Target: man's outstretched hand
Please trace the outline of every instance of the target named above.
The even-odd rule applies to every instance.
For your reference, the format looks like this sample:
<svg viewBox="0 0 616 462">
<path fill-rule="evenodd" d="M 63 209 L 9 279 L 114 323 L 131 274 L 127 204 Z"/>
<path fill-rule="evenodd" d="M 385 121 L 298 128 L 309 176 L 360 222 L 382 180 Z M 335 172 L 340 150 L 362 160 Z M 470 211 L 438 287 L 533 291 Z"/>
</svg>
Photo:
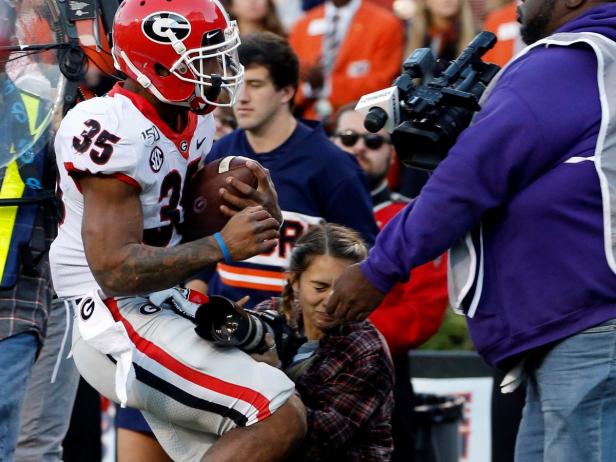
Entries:
<svg viewBox="0 0 616 462">
<path fill-rule="evenodd" d="M 360 268 L 360 264 L 353 264 L 346 269 L 335 283 L 332 292 L 327 301 L 326 308 L 329 314 L 334 316 L 339 319 L 352 320 L 362 320 L 368 317 L 373 310 L 381 303 L 385 295 L 373 286 L 364 276 Z"/>
</svg>

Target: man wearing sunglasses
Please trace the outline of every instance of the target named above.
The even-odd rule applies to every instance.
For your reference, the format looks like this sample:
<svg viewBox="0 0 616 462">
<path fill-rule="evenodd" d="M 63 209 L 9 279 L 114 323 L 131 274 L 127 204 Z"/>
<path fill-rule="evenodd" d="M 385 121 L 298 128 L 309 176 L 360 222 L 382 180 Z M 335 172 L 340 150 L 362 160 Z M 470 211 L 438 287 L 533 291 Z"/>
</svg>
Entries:
<svg viewBox="0 0 616 462">
<path fill-rule="evenodd" d="M 386 177 L 394 155 L 394 150 L 389 135 L 383 130 L 377 133 L 369 133 L 363 126 L 362 116 L 353 110 L 355 102 L 341 108 L 337 115 L 333 140 L 336 145 L 354 156 L 366 174 L 373 199 L 376 192 L 386 191 L 388 196 L 391 192 L 387 190 Z M 409 200 L 397 194 L 394 200 L 405 202 Z"/>
<path fill-rule="evenodd" d="M 394 444 L 392 462 L 413 460 L 414 425 L 407 410 L 412 404 L 414 397 L 412 388 L 408 379 L 410 375 L 407 353 L 409 349 L 417 347 L 434 334 L 441 324 L 447 304 L 446 263 L 444 256 L 414 269 L 410 281 L 398 284 L 369 318 L 385 337 L 393 357 L 396 376 L 396 385 L 394 391 L 395 404 L 392 421 Z M 407 198 L 390 190 L 387 181 L 387 175 L 395 152 L 388 134 L 383 129 L 377 133 L 370 133 L 364 128 L 362 115 L 354 110 L 355 102 L 341 107 L 335 120 L 333 142 L 355 157 L 366 174 L 371 191 L 374 215 L 379 228 L 383 228 L 408 202 Z"/>
</svg>

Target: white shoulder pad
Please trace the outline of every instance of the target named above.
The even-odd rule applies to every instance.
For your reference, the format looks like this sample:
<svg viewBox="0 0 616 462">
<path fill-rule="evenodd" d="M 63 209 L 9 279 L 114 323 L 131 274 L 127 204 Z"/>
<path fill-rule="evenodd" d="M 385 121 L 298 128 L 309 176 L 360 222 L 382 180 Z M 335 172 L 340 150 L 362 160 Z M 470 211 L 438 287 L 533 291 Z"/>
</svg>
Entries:
<svg viewBox="0 0 616 462">
<path fill-rule="evenodd" d="M 125 106 L 119 98 L 99 97 L 80 103 L 68 113 L 62 122 L 55 138 L 55 148 L 59 163 L 61 161 L 69 172 L 88 172 L 94 174 L 123 175 L 134 179 L 138 161 L 134 143 L 134 131 L 130 130 L 130 123 L 123 119 L 129 118 Z"/>
</svg>

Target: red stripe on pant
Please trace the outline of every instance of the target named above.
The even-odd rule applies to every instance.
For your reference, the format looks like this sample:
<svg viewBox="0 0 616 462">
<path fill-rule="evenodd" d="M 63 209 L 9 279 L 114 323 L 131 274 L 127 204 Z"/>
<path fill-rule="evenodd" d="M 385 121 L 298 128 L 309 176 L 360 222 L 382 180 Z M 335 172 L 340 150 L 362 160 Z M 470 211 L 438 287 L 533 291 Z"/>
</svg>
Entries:
<svg viewBox="0 0 616 462">
<path fill-rule="evenodd" d="M 183 364 L 155 344 L 139 335 L 128 321 L 120 314 L 116 299 L 110 298 L 105 300 L 105 303 L 110 310 L 115 321 L 121 321 L 125 327 L 131 340 L 138 350 L 171 371 L 185 379 L 198 385 L 213 391 L 248 403 L 257 409 L 257 420 L 261 421 L 271 415 L 269 408 L 269 401 L 265 396 L 258 392 L 242 386 L 227 382 L 191 368 Z"/>
</svg>

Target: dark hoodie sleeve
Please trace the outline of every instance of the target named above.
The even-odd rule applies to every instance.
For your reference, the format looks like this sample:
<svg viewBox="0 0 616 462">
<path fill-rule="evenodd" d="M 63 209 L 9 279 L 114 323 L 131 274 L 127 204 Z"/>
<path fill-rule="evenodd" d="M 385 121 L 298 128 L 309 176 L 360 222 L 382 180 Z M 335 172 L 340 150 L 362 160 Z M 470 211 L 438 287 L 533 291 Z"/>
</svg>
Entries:
<svg viewBox="0 0 616 462">
<path fill-rule="evenodd" d="M 456 240 L 479 224 L 484 213 L 506 203 L 516 192 L 529 184 L 553 166 L 574 154 L 589 131 L 598 131 L 600 120 L 600 109 L 596 81 L 596 59 L 591 50 L 557 47 L 536 49 L 510 67 L 477 117 L 474 124 L 463 132 L 447 157 L 435 171 L 418 198 L 390 221 L 379 235 L 375 246 L 362 266 L 363 274 L 380 290 L 386 292 L 398 281 L 406 279 L 411 268 L 435 258 L 453 245 Z M 576 69 L 576 79 L 570 79 L 571 69 Z"/>
</svg>

